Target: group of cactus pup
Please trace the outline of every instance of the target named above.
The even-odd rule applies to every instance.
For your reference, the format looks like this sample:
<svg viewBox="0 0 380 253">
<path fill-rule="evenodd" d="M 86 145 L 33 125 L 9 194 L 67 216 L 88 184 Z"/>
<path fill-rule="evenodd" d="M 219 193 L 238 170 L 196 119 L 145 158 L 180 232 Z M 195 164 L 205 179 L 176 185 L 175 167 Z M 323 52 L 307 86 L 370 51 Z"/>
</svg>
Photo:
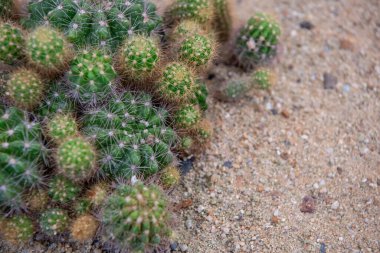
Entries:
<svg viewBox="0 0 380 253">
<path fill-rule="evenodd" d="M 86 242 L 98 237 L 120 249 L 142 252 L 160 245 L 170 234 L 170 204 L 166 192 L 180 183 L 181 177 L 178 165 L 180 159 L 197 152 L 203 152 L 212 137 L 212 125 L 205 117 L 208 93 L 205 81 L 207 74 L 221 58 L 223 45 L 232 40 L 234 57 L 245 72 L 241 80 L 228 80 L 221 92 L 228 100 L 235 100 L 255 85 L 265 90 L 274 84 L 272 71 L 261 66 L 275 55 L 280 33 L 279 25 L 266 14 L 255 14 L 241 30 L 237 38 L 232 38 L 233 6 L 229 0 L 175 0 L 162 19 L 157 13 L 155 4 L 142 0 L 113 0 L 107 1 L 85 0 L 31 0 L 27 6 L 28 14 L 20 18 L 12 13 L 12 0 L 0 7 L 0 49 L 0 66 L 8 66 L 7 70 L 1 73 L 0 132 L 0 238 L 14 250 L 22 247 L 39 231 L 51 239 L 66 236 L 77 242 Z"/>
</svg>

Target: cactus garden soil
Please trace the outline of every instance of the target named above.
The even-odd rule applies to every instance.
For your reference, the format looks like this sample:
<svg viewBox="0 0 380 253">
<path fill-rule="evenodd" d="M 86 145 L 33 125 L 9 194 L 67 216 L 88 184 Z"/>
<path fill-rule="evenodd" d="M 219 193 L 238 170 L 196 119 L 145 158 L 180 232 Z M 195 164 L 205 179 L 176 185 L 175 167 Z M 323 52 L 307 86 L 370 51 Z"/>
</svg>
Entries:
<svg viewBox="0 0 380 253">
<path fill-rule="evenodd" d="M 194 253 L 237 252 L 380 252 L 380 101 L 380 3 L 376 0 L 358 1 L 354 0 L 338 1 L 321 0 L 315 1 L 287 0 L 236 0 L 236 28 L 240 25 L 255 11 L 263 11 L 271 13 L 279 19 L 283 29 L 282 48 L 276 64 L 277 84 L 269 91 L 254 91 L 247 93 L 241 101 L 233 103 L 223 103 L 212 99 L 208 115 L 215 127 L 214 138 L 208 150 L 195 158 L 194 167 L 183 178 L 181 185 L 169 194 L 174 206 L 176 226 L 171 240 L 173 249 Z M 102 252 L 103 248 L 97 240 L 81 245 L 77 244 L 45 241 L 43 235 L 37 234 L 34 242 L 22 252 Z M 209 87 L 216 86 L 218 78 L 210 76 Z M 163 0 L 157 0 L 160 10 L 165 10 Z M 0 244 L 0 252 L 12 252 L 4 246 Z M 171 252 L 168 245 L 158 252 Z"/>
</svg>

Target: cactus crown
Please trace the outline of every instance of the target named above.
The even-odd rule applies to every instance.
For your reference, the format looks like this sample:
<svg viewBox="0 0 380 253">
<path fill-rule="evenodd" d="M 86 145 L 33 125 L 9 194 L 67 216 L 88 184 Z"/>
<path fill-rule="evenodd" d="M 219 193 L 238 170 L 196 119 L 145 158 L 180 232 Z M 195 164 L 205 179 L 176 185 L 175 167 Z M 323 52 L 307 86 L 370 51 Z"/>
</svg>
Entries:
<svg viewBox="0 0 380 253">
<path fill-rule="evenodd" d="M 202 29 L 198 22 L 191 20 L 186 19 L 178 23 L 178 24 L 173 30 L 170 35 L 170 39 L 174 42 L 178 42 L 183 40 L 184 39 L 192 36 L 198 34 L 202 34 L 202 36 L 204 32 L 202 33 Z"/>
<path fill-rule="evenodd" d="M 260 61 L 265 60 L 269 58 L 275 54 L 279 38 L 281 32 L 279 24 L 273 19 L 267 15 L 262 13 L 257 13 L 254 17 L 250 18 L 247 23 L 240 32 L 236 45 L 237 52 L 236 52 L 239 59 L 242 64 L 250 66 L 255 64 Z"/>
<path fill-rule="evenodd" d="M 188 129 L 195 127 L 196 124 L 200 121 L 201 117 L 201 113 L 197 106 L 189 105 L 184 105 L 175 113 L 174 118 L 176 124 L 179 128 Z"/>
<path fill-rule="evenodd" d="M 82 242 L 88 240 L 92 239 L 96 233 L 99 224 L 97 220 L 91 215 L 86 214 L 81 216 L 74 220 L 70 228 L 70 231 L 72 236 L 74 240 Z"/>
<path fill-rule="evenodd" d="M 54 115 L 52 119 L 48 122 L 47 127 L 48 134 L 53 141 L 57 143 L 62 141 L 67 138 L 75 135 L 78 133 L 77 124 L 74 118 L 69 114 L 61 114 L 59 113 Z"/>
<path fill-rule="evenodd" d="M 3 62 L 7 64 L 10 64 L 21 58 L 23 55 L 23 47 L 25 42 L 21 30 L 15 26 L 10 23 L 5 23 L 0 21 L 0 62 Z"/>
<path fill-rule="evenodd" d="M 29 121 L 28 115 L 24 112 L 13 107 L 6 109 L 0 106 L 0 168 L 2 168 L 0 171 L 0 207 L 6 207 L 14 209 L 18 209 L 25 206 L 21 196 L 24 191 L 40 184 L 43 179 L 39 170 L 44 160 L 46 150 L 42 143 L 41 136 L 41 128 L 38 123 Z"/>
<path fill-rule="evenodd" d="M 56 176 L 50 181 L 49 186 L 49 191 L 48 193 L 52 200 L 55 201 L 59 203 L 65 204 L 70 201 L 74 200 L 80 192 L 80 188 L 76 185 L 70 180 L 65 178 L 62 176 Z"/>
<path fill-rule="evenodd" d="M 69 219 L 68 214 L 64 210 L 57 208 L 52 208 L 54 209 L 49 209 L 42 213 L 40 219 L 39 224 L 42 231 L 46 234 L 50 236 L 53 236 L 64 232 L 68 227 L 69 223 Z"/>
<path fill-rule="evenodd" d="M 180 172 L 178 168 L 174 166 L 168 166 L 163 170 L 161 174 L 160 181 L 162 184 L 164 188 L 170 188 L 180 183 L 181 176 Z"/>
<path fill-rule="evenodd" d="M 116 241 L 122 245 L 127 243 L 133 250 L 142 250 L 150 244 L 159 244 L 162 236 L 167 236 L 170 232 L 166 225 L 168 218 L 168 214 L 166 210 L 167 203 L 163 194 L 156 186 L 146 186 L 140 183 L 133 186 L 125 185 L 120 185 L 116 190 L 109 198 L 106 203 L 103 212 L 102 220 L 108 233 L 113 236 Z"/>
<path fill-rule="evenodd" d="M 6 85 L 6 94 L 14 104 L 21 108 L 26 109 L 32 109 L 37 106 L 41 99 L 43 95 L 44 89 L 44 84 L 41 78 L 38 74 L 31 70 L 25 69 L 19 69 L 11 74 L 9 79 Z"/>
<path fill-rule="evenodd" d="M 103 172 L 112 177 L 122 177 L 129 178 L 133 175 L 142 175 L 146 176 L 156 172 L 163 166 L 165 166 L 173 160 L 173 155 L 169 149 L 175 140 L 176 136 L 173 130 L 165 126 L 168 114 L 165 110 L 152 107 L 151 97 L 144 93 L 135 95 L 129 92 L 126 92 L 119 97 L 114 97 L 109 100 L 109 103 L 104 106 L 95 108 L 88 111 L 82 119 L 80 123 L 84 126 L 83 130 L 86 135 L 94 140 L 101 152 L 99 164 L 101 165 Z"/>
<path fill-rule="evenodd" d="M 179 51 L 179 58 L 192 66 L 196 67 L 203 66 L 207 65 L 210 61 L 212 59 L 213 55 L 214 48 L 212 40 L 207 36 L 196 34 L 185 39 L 181 44 Z"/>
</svg>

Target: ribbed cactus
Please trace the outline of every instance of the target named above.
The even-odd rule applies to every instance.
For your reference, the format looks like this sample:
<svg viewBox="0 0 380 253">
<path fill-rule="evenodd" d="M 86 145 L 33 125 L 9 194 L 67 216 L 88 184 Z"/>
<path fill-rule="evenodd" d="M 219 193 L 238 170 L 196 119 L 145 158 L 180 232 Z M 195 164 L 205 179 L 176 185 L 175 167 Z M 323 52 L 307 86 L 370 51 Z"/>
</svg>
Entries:
<svg viewBox="0 0 380 253">
<path fill-rule="evenodd" d="M 5 219 L 2 223 L 0 234 L 7 243 L 14 246 L 19 246 L 31 239 L 34 233 L 34 226 L 32 220 L 26 216 L 22 215 L 23 216 L 14 216 L 11 218 Z"/>
<path fill-rule="evenodd" d="M 71 236 L 75 241 L 82 242 L 92 239 L 95 235 L 99 225 L 99 223 L 94 216 L 87 214 L 80 216 L 74 220 L 70 227 Z"/>
<path fill-rule="evenodd" d="M 64 204 L 65 204 L 77 198 L 78 195 L 81 189 L 70 180 L 61 176 L 56 176 L 50 181 L 49 186 L 49 188 L 48 193 L 52 200 L 59 203 Z"/>
<path fill-rule="evenodd" d="M 121 55 L 119 63 L 122 71 L 129 79 L 136 80 L 144 80 L 152 76 L 156 69 L 158 65 L 159 59 L 159 47 L 157 42 L 153 38 L 144 36 L 134 36 L 127 39 L 121 49 L 120 55 Z"/>
<path fill-rule="evenodd" d="M 58 146 L 56 156 L 57 164 L 60 174 L 74 181 L 85 181 L 90 179 L 95 172 L 96 166 L 96 153 L 95 149 L 90 142 L 79 136 L 74 136 L 66 139 Z"/>
<path fill-rule="evenodd" d="M 19 209 L 25 206 L 22 196 L 23 192 L 32 188 L 38 185 L 42 182 L 42 176 L 40 170 L 45 157 L 46 151 L 41 138 L 41 128 L 38 123 L 30 121 L 28 115 L 24 112 L 16 108 L 12 107 L 6 109 L 0 106 L 0 195 L 0 207 L 6 207 L 14 209 Z"/>
<path fill-rule="evenodd" d="M 19 69 L 12 73 L 11 74 L 6 84 L 6 94 L 10 99 L 13 104 L 23 109 L 30 110 L 37 106 L 41 100 L 43 96 L 45 86 L 43 81 L 39 75 L 35 72 L 31 70 L 25 69 Z"/>
<path fill-rule="evenodd" d="M 42 231 L 43 232 L 49 236 L 54 236 L 61 233 L 65 232 L 69 225 L 70 220 L 69 219 L 67 212 L 61 209 L 57 208 L 47 209 L 44 213 L 41 214 L 39 221 L 39 225 Z"/>
<path fill-rule="evenodd" d="M 167 166 L 162 172 L 160 177 L 160 181 L 164 188 L 171 188 L 179 184 L 181 177 L 181 175 L 179 169 L 175 166 Z"/>
<path fill-rule="evenodd" d="M 250 67 L 256 64 L 261 61 L 268 59 L 275 54 L 279 40 L 281 32 L 279 24 L 275 20 L 269 16 L 265 14 L 261 13 L 257 13 L 254 17 L 250 18 L 245 26 L 241 30 L 236 42 L 236 54 L 241 64 L 246 67 Z"/>
<path fill-rule="evenodd" d="M 201 113 L 198 107 L 193 105 L 188 104 L 190 105 L 185 105 L 180 108 L 175 112 L 174 117 L 175 124 L 180 128 L 186 129 L 190 129 L 194 128 L 201 118 Z"/>
<path fill-rule="evenodd" d="M 71 42 L 77 45 L 89 45 L 104 46 L 114 48 L 127 37 L 134 34 L 144 34 L 148 35 L 158 27 L 161 23 L 161 19 L 157 14 L 155 5 L 144 0 L 122 1 L 93 1 L 96 3 L 90 3 L 85 0 L 32 0 L 28 6 L 30 17 L 23 22 L 26 27 L 33 27 L 47 23 L 63 31 Z"/>
<path fill-rule="evenodd" d="M 171 162 L 173 158 L 170 148 L 177 137 L 172 129 L 164 126 L 168 116 L 168 112 L 160 108 L 156 108 L 152 106 L 151 96 L 144 94 L 134 94 L 127 92 L 117 97 L 111 98 L 108 104 L 104 106 L 92 109 L 85 114 L 81 121 L 84 133 L 95 141 L 100 151 L 100 159 L 99 163 L 103 172 L 112 177 L 122 177 L 129 178 L 133 175 L 142 175 L 146 176 L 154 173 Z"/>
<path fill-rule="evenodd" d="M 207 26 L 210 26 L 212 21 L 214 17 L 214 9 L 210 0 L 176 0 L 172 7 L 170 14 L 170 18 L 176 20 L 181 20 L 190 19 L 198 22 Z"/>
<path fill-rule="evenodd" d="M 7 64 L 11 64 L 20 59 L 23 55 L 23 49 L 25 41 L 21 30 L 13 24 L 9 23 L 1 22 L 0 20 L 0 61 Z M 1 9 L 0 12 L 1 14 Z"/>
<path fill-rule="evenodd" d="M 78 127 L 75 118 L 73 118 L 71 114 L 66 114 L 56 113 L 52 118 L 47 124 L 47 131 L 48 135 L 54 142 L 59 143 L 63 141 L 69 137 L 76 135 L 78 132 Z"/>
<path fill-rule="evenodd" d="M 71 68 L 68 74 L 69 85 L 71 86 L 70 94 L 81 103 L 85 104 L 96 105 L 100 100 L 105 99 L 112 89 L 114 79 L 116 78 L 116 73 L 112 65 L 112 58 L 100 50 L 97 49 L 93 50 L 83 50 L 70 64 Z"/>
<path fill-rule="evenodd" d="M 41 73 L 48 74 L 56 74 L 64 71 L 68 67 L 68 63 L 71 59 L 73 55 L 70 46 L 66 41 L 63 35 L 59 32 L 48 26 L 41 26 L 36 29 L 27 37 L 26 42 L 26 46 L 25 51 L 29 61 L 33 66 L 40 70 Z"/>
<path fill-rule="evenodd" d="M 166 100 L 170 102 L 186 102 L 194 97 L 195 89 L 194 91 L 195 85 L 194 74 L 185 64 L 174 62 L 167 65 L 163 71 L 161 79 L 158 82 L 158 86 L 159 94 Z"/>
<path fill-rule="evenodd" d="M 191 66 L 195 68 L 207 66 L 213 58 L 214 54 L 215 44 L 210 36 L 196 34 L 187 38 L 180 44 L 179 52 L 179 59 L 185 62 Z"/>
<path fill-rule="evenodd" d="M 104 207 L 102 219 L 105 229 L 105 236 L 110 239 L 114 239 L 118 244 L 124 247 L 129 247 L 136 251 L 142 251 L 146 246 L 160 244 L 161 238 L 169 235 L 170 231 L 167 225 L 169 215 L 166 209 L 167 205 L 165 197 L 159 188 L 153 185 L 147 187 L 140 182 L 133 186 L 127 185 L 120 185 L 107 201 Z"/>
<path fill-rule="evenodd" d="M 256 86 L 261 89 L 268 89 L 275 85 L 276 81 L 276 77 L 275 73 L 271 70 L 266 68 L 258 68 L 253 74 L 253 81 Z"/>
<path fill-rule="evenodd" d="M 213 2 L 215 12 L 215 16 L 214 29 L 220 41 L 224 42 L 229 40 L 228 39 L 230 38 L 232 27 L 232 22 L 233 22 L 231 10 L 233 5 L 231 0 L 212 0 Z"/>
</svg>

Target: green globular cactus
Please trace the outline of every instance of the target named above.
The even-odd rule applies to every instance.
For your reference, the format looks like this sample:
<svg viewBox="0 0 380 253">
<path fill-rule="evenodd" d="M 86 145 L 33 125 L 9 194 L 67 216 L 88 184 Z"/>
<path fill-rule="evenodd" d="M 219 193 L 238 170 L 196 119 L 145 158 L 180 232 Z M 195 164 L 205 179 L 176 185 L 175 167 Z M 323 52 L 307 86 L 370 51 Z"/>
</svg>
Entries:
<svg viewBox="0 0 380 253">
<path fill-rule="evenodd" d="M 59 143 L 71 136 L 77 135 L 78 131 L 78 127 L 75 118 L 73 118 L 71 114 L 66 114 L 56 113 L 58 114 L 54 115 L 47 125 L 47 131 L 48 135 L 54 142 Z"/>
<path fill-rule="evenodd" d="M 31 16 L 27 19 L 23 20 L 24 25 L 29 28 L 48 23 L 53 26 L 64 32 L 70 42 L 78 46 L 89 45 L 106 47 L 115 49 L 126 37 L 136 34 L 142 34 L 149 35 L 159 27 L 161 23 L 161 19 L 156 12 L 156 6 L 152 3 L 143 0 L 123 1 L 125 0 L 109 1 L 96 1 L 76 0 L 33 0 L 29 2 L 28 9 Z"/>
<path fill-rule="evenodd" d="M 96 153 L 95 149 L 92 144 L 83 138 L 84 137 L 70 137 L 62 142 L 57 148 L 56 159 L 57 164 L 60 174 L 74 181 L 85 181 L 90 179 L 92 175 L 96 172 Z"/>
<path fill-rule="evenodd" d="M 92 109 L 85 113 L 81 121 L 85 135 L 94 140 L 100 152 L 99 157 L 99 164 L 103 173 L 112 178 L 129 178 L 134 175 L 141 176 L 148 176 L 153 174 L 173 161 L 174 157 L 170 149 L 176 139 L 176 135 L 173 129 L 169 128 L 165 124 L 168 118 L 168 112 L 161 108 L 155 108 L 152 104 L 151 97 L 144 93 L 136 93 L 126 92 L 116 97 L 110 98 L 108 104 Z"/>
<path fill-rule="evenodd" d="M 159 94 L 166 100 L 170 102 L 186 102 L 194 97 L 195 90 L 195 85 L 194 74 L 185 64 L 174 62 L 167 65 L 163 71 L 161 79 L 157 82 Z"/>
<path fill-rule="evenodd" d="M 0 17 L 8 18 L 9 17 L 12 15 L 13 4 L 13 0 L 2 0 L 0 6 Z"/>
<path fill-rule="evenodd" d="M 172 30 L 169 37 L 170 41 L 175 42 L 173 43 L 178 43 L 182 41 L 187 38 L 197 34 L 203 35 L 207 33 L 204 31 L 199 23 L 193 20 L 184 20 L 180 22 L 179 22 L 177 26 Z"/>
<path fill-rule="evenodd" d="M 213 58 L 215 45 L 211 38 L 209 36 L 197 34 L 187 38 L 180 44 L 179 53 L 179 59 L 184 62 L 195 68 L 203 67 L 209 64 Z"/>
<path fill-rule="evenodd" d="M 0 62 L 7 64 L 11 64 L 20 59 L 23 55 L 23 49 L 25 41 L 21 30 L 12 24 L 3 22 L 0 21 Z"/>
<path fill-rule="evenodd" d="M 190 105 L 185 105 L 181 107 L 175 112 L 174 117 L 175 124 L 180 128 L 185 129 L 190 129 L 194 128 L 201 118 L 201 113 L 198 107 L 193 105 L 188 104 Z"/>
<path fill-rule="evenodd" d="M 218 36 L 219 40 L 223 42 L 227 41 L 230 37 L 232 28 L 232 21 L 233 23 L 232 14 L 232 10 L 231 10 L 233 5 L 230 0 L 212 0 L 213 2 L 215 12 L 215 16 L 214 29 Z"/>
<path fill-rule="evenodd" d="M 112 239 L 123 248 L 130 248 L 135 252 L 144 250 L 147 246 L 159 244 L 163 237 L 170 235 L 170 230 L 167 226 L 169 215 L 167 210 L 167 203 L 164 195 L 158 187 L 154 185 L 146 186 L 141 183 L 138 183 L 132 186 L 128 185 L 120 185 L 108 199 L 104 206 L 103 213 L 101 218 L 105 228 L 105 235 L 110 239 Z"/>
<path fill-rule="evenodd" d="M 257 13 L 254 17 L 250 18 L 245 26 L 241 30 L 236 42 L 236 54 L 239 61 L 243 66 L 247 67 L 251 67 L 259 62 L 264 61 L 270 58 L 275 55 L 281 32 L 280 26 L 274 19 L 267 15 L 262 13 Z"/>
<path fill-rule="evenodd" d="M 49 189 L 48 193 L 52 200 L 59 203 L 64 204 L 65 204 L 76 199 L 81 189 L 70 180 L 61 176 L 56 176 L 50 181 L 49 185 Z"/>
<path fill-rule="evenodd" d="M 179 170 L 176 166 L 167 166 L 162 172 L 160 176 L 160 181 L 164 188 L 171 188 L 179 184 L 179 183 L 181 179 L 181 174 Z"/>
<path fill-rule="evenodd" d="M 43 97 L 45 85 L 39 74 L 38 74 L 31 70 L 25 69 L 19 69 L 12 73 L 11 74 L 6 84 L 6 91 L 5 93 L 10 99 L 13 104 L 23 109 L 30 110 L 37 106 Z"/>
<path fill-rule="evenodd" d="M 42 175 L 41 170 L 46 153 L 46 149 L 43 145 L 41 134 L 41 126 L 36 122 L 30 121 L 27 113 L 14 107 L 6 108 L 0 107 L 0 195 L 0 207 L 9 208 L 16 210 L 23 208 L 25 204 L 22 197 L 23 193 L 42 183 Z"/>
<path fill-rule="evenodd" d="M 253 81 L 256 86 L 261 89 L 268 89 L 275 85 L 276 81 L 276 76 L 274 72 L 269 69 L 265 68 L 258 68 L 253 74 Z"/>
<path fill-rule="evenodd" d="M 206 84 L 202 83 L 198 80 L 196 82 L 195 90 L 195 94 L 191 101 L 192 104 L 199 105 L 199 106 L 202 111 L 206 111 L 208 108 L 207 98 L 208 96 L 208 90 Z"/>
<path fill-rule="evenodd" d="M 70 64 L 71 68 L 68 74 L 69 85 L 71 86 L 70 95 L 83 104 L 95 105 L 106 98 L 112 90 L 113 82 L 116 77 L 116 73 L 112 65 L 112 58 L 100 50 L 97 49 L 93 50 L 83 50 Z"/>
<path fill-rule="evenodd" d="M 134 36 L 127 39 L 122 47 L 120 52 L 121 58 L 119 62 L 122 71 L 129 79 L 136 80 L 145 80 L 151 77 L 154 73 L 158 65 L 159 59 L 159 48 L 156 41 L 153 38 L 144 36 Z"/>
<path fill-rule="evenodd" d="M 30 63 L 35 67 L 42 73 L 47 74 L 56 74 L 64 71 L 67 67 L 68 63 L 71 59 L 73 54 L 71 50 L 70 46 L 66 41 L 63 34 L 48 26 L 40 26 L 30 33 L 26 40 L 26 45 L 25 52 L 27 56 Z"/>
<path fill-rule="evenodd" d="M 34 226 L 32 220 L 26 216 L 22 215 L 20 216 L 14 216 L 11 218 L 5 219 L 1 227 L 1 229 L 0 234 L 7 243 L 14 246 L 19 246 L 31 239 L 34 233 Z"/>
<path fill-rule="evenodd" d="M 47 209 L 44 213 L 41 214 L 39 221 L 39 225 L 42 231 L 43 232 L 49 236 L 54 236 L 62 233 L 66 231 L 69 225 L 70 220 L 68 215 L 67 212 L 61 209 L 57 208 Z"/>
<path fill-rule="evenodd" d="M 176 20 L 184 20 L 188 19 L 193 20 L 205 26 L 208 30 L 214 17 L 214 9 L 210 0 L 176 0 L 173 5 L 170 12 L 170 18 Z"/>
</svg>

